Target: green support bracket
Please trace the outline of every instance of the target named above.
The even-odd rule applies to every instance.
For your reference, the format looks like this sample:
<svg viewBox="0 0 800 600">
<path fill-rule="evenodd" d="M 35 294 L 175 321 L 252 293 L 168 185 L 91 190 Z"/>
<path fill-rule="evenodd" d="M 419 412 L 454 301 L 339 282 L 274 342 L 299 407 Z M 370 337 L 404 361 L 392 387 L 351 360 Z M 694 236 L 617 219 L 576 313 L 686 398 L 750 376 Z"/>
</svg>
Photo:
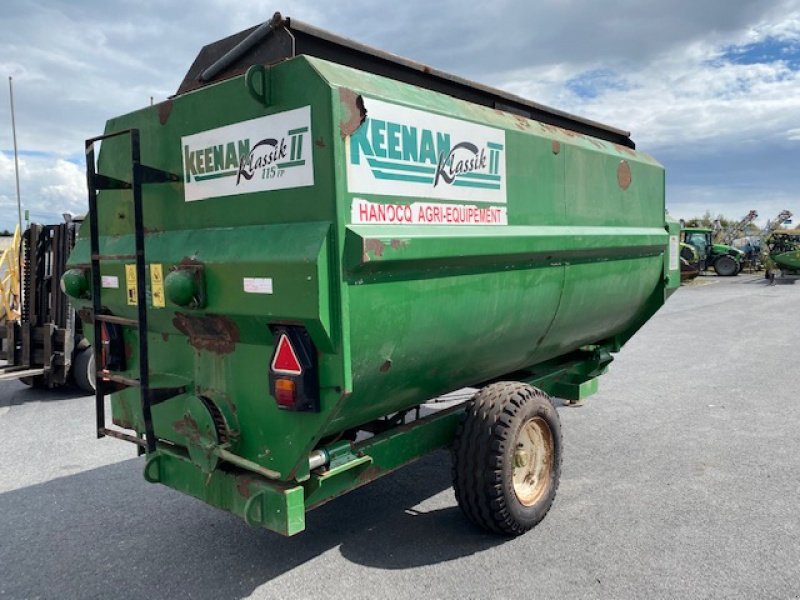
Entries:
<svg viewBox="0 0 800 600">
<path fill-rule="evenodd" d="M 558 381 L 553 385 L 551 393 L 555 396 L 573 402 L 579 402 L 584 400 L 598 391 L 598 379 L 594 378 L 587 381 L 580 382 Z"/>
<path fill-rule="evenodd" d="M 218 469 L 206 474 L 186 457 L 160 447 L 155 453 L 148 456 L 144 471 L 144 478 L 151 483 L 160 483 L 195 497 L 212 505 L 240 516 L 251 526 L 262 527 L 287 536 L 299 533 L 305 529 L 305 507 L 303 487 L 295 484 L 271 481 L 252 473 L 223 471 Z"/>
<path fill-rule="evenodd" d="M 425 418 L 402 425 L 351 446 L 351 451 L 359 457 L 320 474 L 312 473 L 312 477 L 304 484 L 306 505 L 308 509 L 316 507 L 346 492 L 370 482 L 436 450 L 451 444 L 459 420 L 464 408 L 459 405 L 433 414 Z"/>
</svg>

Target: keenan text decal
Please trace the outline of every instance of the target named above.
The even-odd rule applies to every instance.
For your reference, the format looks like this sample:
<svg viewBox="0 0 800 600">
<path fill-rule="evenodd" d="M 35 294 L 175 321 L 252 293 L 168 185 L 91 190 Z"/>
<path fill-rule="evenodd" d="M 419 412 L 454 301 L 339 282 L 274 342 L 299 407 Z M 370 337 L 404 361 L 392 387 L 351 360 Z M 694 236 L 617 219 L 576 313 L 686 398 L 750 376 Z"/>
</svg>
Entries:
<svg viewBox="0 0 800 600">
<path fill-rule="evenodd" d="M 216 197 L 308 186 L 314 183 L 312 156 L 310 106 L 181 137 L 182 146 L 185 201 L 191 201 Z"/>
<path fill-rule="evenodd" d="M 376 100 L 365 99 L 364 104 L 368 114 L 363 124 L 351 135 L 347 144 L 348 188 L 351 193 L 374 194 L 477 202 L 506 203 L 505 160 L 505 131 Z"/>
</svg>

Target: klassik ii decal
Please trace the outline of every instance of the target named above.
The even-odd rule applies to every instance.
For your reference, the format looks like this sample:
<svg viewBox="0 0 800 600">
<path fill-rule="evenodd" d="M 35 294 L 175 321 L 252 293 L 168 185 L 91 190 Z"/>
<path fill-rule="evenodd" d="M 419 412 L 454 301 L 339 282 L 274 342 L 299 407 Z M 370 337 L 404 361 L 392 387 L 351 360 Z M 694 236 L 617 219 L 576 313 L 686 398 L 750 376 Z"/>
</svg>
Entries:
<svg viewBox="0 0 800 600">
<path fill-rule="evenodd" d="M 314 183 L 311 136 L 311 114 L 308 106 L 302 108 L 250 120 L 182 137 L 184 189 L 185 201 L 193 201 L 216 197 L 308 186 Z"/>
<path fill-rule="evenodd" d="M 357 193 L 495 203 L 506 203 L 505 158 L 505 131 L 372 99 L 364 98 L 367 117 L 346 143 L 347 157 L 348 191 Z"/>
</svg>

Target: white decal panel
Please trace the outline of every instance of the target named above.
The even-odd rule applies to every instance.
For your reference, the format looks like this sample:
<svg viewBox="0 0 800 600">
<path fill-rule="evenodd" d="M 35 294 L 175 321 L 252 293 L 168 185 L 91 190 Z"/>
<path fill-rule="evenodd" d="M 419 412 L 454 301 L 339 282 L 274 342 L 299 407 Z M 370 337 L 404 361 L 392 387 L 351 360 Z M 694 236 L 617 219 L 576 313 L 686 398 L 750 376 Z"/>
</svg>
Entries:
<svg viewBox="0 0 800 600">
<path fill-rule="evenodd" d="M 273 282 L 272 278 L 254 277 L 245 277 L 243 280 L 243 289 L 245 293 L 260 294 L 273 294 Z"/>
<path fill-rule="evenodd" d="M 348 190 L 352 193 L 451 200 L 478 203 L 506 204 L 505 131 L 465 121 L 371 99 L 365 98 L 364 103 L 367 113 L 365 121 L 346 141 Z"/>
<path fill-rule="evenodd" d="M 119 278 L 116 276 L 105 275 L 101 277 L 101 284 L 102 288 L 113 289 L 119 289 Z"/>
<path fill-rule="evenodd" d="M 234 195 L 309 186 L 315 184 L 312 157 L 311 108 L 307 106 L 298 109 L 258 118 L 202 132 L 181 138 L 183 166 L 184 197 L 187 202 Z"/>
<path fill-rule="evenodd" d="M 669 238 L 669 270 L 679 270 L 680 267 L 679 262 L 679 245 L 678 236 L 672 234 Z"/>
</svg>

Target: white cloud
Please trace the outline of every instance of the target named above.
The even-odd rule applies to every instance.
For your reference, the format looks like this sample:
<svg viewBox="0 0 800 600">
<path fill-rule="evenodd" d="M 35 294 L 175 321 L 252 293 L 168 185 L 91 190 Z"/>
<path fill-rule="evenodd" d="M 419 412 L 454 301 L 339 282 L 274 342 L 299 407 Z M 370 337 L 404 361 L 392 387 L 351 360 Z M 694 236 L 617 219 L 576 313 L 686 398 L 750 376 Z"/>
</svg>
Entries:
<svg viewBox="0 0 800 600">
<path fill-rule="evenodd" d="M 566 90 L 562 83 L 593 70 L 571 70 L 563 65 L 554 66 L 544 71 L 511 73 L 507 89 L 522 96 L 539 98 L 545 102 L 630 131 L 640 147 L 650 151 L 691 145 L 694 152 L 715 152 L 734 142 L 738 144 L 783 139 L 787 130 L 797 126 L 800 113 L 800 74 L 782 62 L 751 64 L 737 64 L 720 59 L 721 46 L 698 42 L 684 48 L 671 51 L 637 67 L 621 67 L 615 73 L 625 83 L 625 87 L 610 87 L 592 98 L 582 98 Z"/>
<path fill-rule="evenodd" d="M 84 214 L 87 209 L 87 193 L 83 168 L 71 162 L 56 157 L 38 156 L 26 156 L 19 159 L 21 200 L 23 210 L 29 210 L 32 221 L 43 222 L 60 222 L 62 213 Z M 14 166 L 14 157 L 0 151 L 0 228 L 12 228 L 17 220 Z"/>
</svg>

